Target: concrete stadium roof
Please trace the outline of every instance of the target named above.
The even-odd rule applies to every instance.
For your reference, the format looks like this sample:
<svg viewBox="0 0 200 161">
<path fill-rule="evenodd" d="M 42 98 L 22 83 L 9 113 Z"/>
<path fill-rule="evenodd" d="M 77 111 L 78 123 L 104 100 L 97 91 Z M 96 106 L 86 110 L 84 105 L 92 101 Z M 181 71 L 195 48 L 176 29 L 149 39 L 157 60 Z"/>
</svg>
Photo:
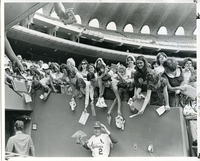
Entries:
<svg viewBox="0 0 200 161">
<path fill-rule="evenodd" d="M 63 3 L 65 6 L 65 8 L 73 8 L 74 14 L 80 16 L 82 23 L 81 27 L 88 26 L 90 21 L 94 19 L 98 20 L 100 25 L 100 29 L 104 30 L 110 33 L 110 30 L 105 30 L 107 25 L 111 22 L 115 22 L 117 27 L 116 33 L 124 35 L 129 33 L 122 33 L 124 27 L 128 24 L 133 24 L 134 33 L 138 35 L 145 35 L 140 33 L 140 29 L 141 30 L 143 26 L 148 25 L 150 29 L 150 33 L 153 35 L 156 34 L 160 27 L 164 26 L 167 28 L 168 36 L 165 37 L 174 37 L 175 32 L 180 26 L 184 28 L 185 32 L 186 38 L 191 36 L 196 28 L 196 3 L 128 3 L 68 3 Z M 41 40 L 34 44 L 32 44 L 33 40 L 28 40 L 26 45 L 25 41 L 28 37 L 21 37 L 13 36 L 13 37 L 8 34 L 8 38 L 14 39 L 10 41 L 14 51 L 19 54 L 24 53 L 36 53 L 42 53 L 46 56 L 53 57 L 51 56 L 59 57 L 58 51 L 62 57 L 67 57 L 73 55 L 73 56 L 77 53 L 83 53 L 83 56 L 103 57 L 108 58 L 108 53 L 111 60 L 119 59 L 119 55 L 112 53 L 116 51 L 123 56 L 129 53 L 124 52 L 127 50 L 119 50 L 119 53 L 112 45 L 114 44 L 103 44 L 104 42 L 100 45 L 98 44 L 94 47 L 98 47 L 103 51 L 99 52 L 96 49 L 92 56 L 87 54 L 91 52 L 86 50 L 85 44 L 90 46 L 93 50 L 93 45 L 97 42 L 90 42 L 83 43 L 84 39 L 81 39 L 81 47 L 84 46 L 83 48 L 77 47 L 78 46 L 68 45 L 64 50 L 62 44 L 58 43 L 58 46 L 50 46 L 54 48 L 49 49 L 49 44 L 42 46 L 44 41 Z M 18 22 L 45 5 L 47 3 L 22 3 L 5 3 L 5 30 L 9 30 L 14 25 Z M 153 57 L 154 51 L 148 50 L 136 49 L 132 48 L 134 49 L 130 48 L 130 53 L 145 54 Z M 187 53 L 180 53 L 184 55 L 184 56 L 176 55 L 178 57 L 183 57 L 186 55 L 191 56 Z M 113 51 L 109 50 L 104 51 L 104 46 L 108 49 L 113 49 Z M 168 56 L 175 56 L 170 51 Z M 36 22 L 33 27 L 38 27 Z M 20 41 L 23 42 L 20 46 Z M 124 51 L 122 55 L 121 51 Z M 34 39 L 33 37 L 30 38 Z M 164 39 L 161 40 L 165 41 Z"/>
<path fill-rule="evenodd" d="M 64 1 L 63 5 L 67 8 L 73 8 L 75 15 L 80 15 L 81 19 L 83 25 L 88 26 L 90 21 L 94 19 L 98 19 L 100 28 L 105 29 L 109 22 L 115 22 L 117 31 L 123 31 L 124 27 L 128 24 L 132 24 L 135 33 L 139 33 L 143 26 L 148 25 L 150 29 L 150 34 L 156 34 L 161 26 L 165 26 L 169 35 L 174 35 L 178 27 L 183 27 L 186 35 L 192 35 L 196 28 L 196 3 L 134 3 L 69 3 L 65 3 Z M 22 3 L 5 3 L 5 29 L 7 29 L 14 25 L 18 21 L 28 15 L 47 4 L 48 3 Z M 12 15 L 11 11 L 12 9 Z"/>
<path fill-rule="evenodd" d="M 196 3 L 63 3 L 66 8 L 73 8 L 75 15 L 79 15 L 81 18 L 82 24 L 87 26 L 91 20 L 96 19 L 99 21 L 99 27 L 105 29 L 109 22 L 115 22 L 117 30 L 121 32 L 127 24 L 131 24 L 133 27 L 135 33 L 139 33 L 143 26 L 148 25 L 150 29 L 150 34 L 156 34 L 161 26 L 165 26 L 167 29 L 168 35 L 174 35 L 179 26 L 184 27 L 185 35 L 192 35 L 196 27 Z"/>
</svg>

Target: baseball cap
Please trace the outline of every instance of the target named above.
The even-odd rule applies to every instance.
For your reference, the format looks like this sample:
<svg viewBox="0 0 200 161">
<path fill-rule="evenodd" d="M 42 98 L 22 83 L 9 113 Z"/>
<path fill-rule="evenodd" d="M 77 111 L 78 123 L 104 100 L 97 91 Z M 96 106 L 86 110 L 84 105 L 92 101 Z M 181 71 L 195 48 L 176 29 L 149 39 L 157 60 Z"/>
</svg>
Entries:
<svg viewBox="0 0 200 161">
<path fill-rule="evenodd" d="M 99 127 L 100 129 L 101 125 L 100 121 L 96 121 L 93 123 L 93 127 Z"/>
</svg>

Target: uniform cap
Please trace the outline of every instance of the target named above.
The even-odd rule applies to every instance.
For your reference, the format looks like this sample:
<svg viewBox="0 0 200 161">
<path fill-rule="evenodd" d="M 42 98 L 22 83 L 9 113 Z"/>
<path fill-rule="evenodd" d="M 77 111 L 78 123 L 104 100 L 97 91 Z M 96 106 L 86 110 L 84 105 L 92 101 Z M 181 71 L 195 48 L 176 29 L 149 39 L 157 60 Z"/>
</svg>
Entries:
<svg viewBox="0 0 200 161">
<path fill-rule="evenodd" d="M 100 129 L 101 125 L 100 121 L 96 121 L 93 123 L 93 127 L 99 127 Z"/>
</svg>

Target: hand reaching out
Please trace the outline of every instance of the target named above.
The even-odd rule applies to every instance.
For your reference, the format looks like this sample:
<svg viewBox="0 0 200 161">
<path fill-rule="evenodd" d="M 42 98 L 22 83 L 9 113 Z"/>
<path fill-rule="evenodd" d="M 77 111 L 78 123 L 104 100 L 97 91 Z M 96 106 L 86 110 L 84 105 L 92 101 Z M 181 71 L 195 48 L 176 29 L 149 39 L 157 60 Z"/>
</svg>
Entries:
<svg viewBox="0 0 200 161">
<path fill-rule="evenodd" d="M 65 8 L 62 3 L 58 2 L 60 3 L 54 3 L 55 13 L 56 11 L 57 16 L 61 19 L 69 19 L 69 16 L 66 14 L 65 9 Z"/>
<path fill-rule="evenodd" d="M 170 106 L 168 105 L 165 106 L 166 111 L 169 111 L 170 110 Z"/>
<path fill-rule="evenodd" d="M 180 86 L 180 90 L 183 92 L 186 91 L 186 86 L 182 85 L 184 86 Z"/>
<path fill-rule="evenodd" d="M 76 139 L 76 144 L 81 144 L 82 143 L 82 139 L 80 134 Z"/>
<path fill-rule="evenodd" d="M 142 115 L 144 112 L 144 110 L 140 110 L 137 114 L 138 115 Z"/>
</svg>

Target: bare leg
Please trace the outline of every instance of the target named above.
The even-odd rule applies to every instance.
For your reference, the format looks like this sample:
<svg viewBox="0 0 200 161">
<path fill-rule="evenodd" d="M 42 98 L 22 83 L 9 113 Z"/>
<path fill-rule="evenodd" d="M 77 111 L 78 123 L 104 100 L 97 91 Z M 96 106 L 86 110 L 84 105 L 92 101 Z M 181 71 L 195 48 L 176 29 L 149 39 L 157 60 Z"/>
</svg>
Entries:
<svg viewBox="0 0 200 161">
<path fill-rule="evenodd" d="M 113 108 L 116 104 L 117 99 L 115 98 L 110 108 L 107 113 L 109 116 L 111 113 Z"/>
</svg>

